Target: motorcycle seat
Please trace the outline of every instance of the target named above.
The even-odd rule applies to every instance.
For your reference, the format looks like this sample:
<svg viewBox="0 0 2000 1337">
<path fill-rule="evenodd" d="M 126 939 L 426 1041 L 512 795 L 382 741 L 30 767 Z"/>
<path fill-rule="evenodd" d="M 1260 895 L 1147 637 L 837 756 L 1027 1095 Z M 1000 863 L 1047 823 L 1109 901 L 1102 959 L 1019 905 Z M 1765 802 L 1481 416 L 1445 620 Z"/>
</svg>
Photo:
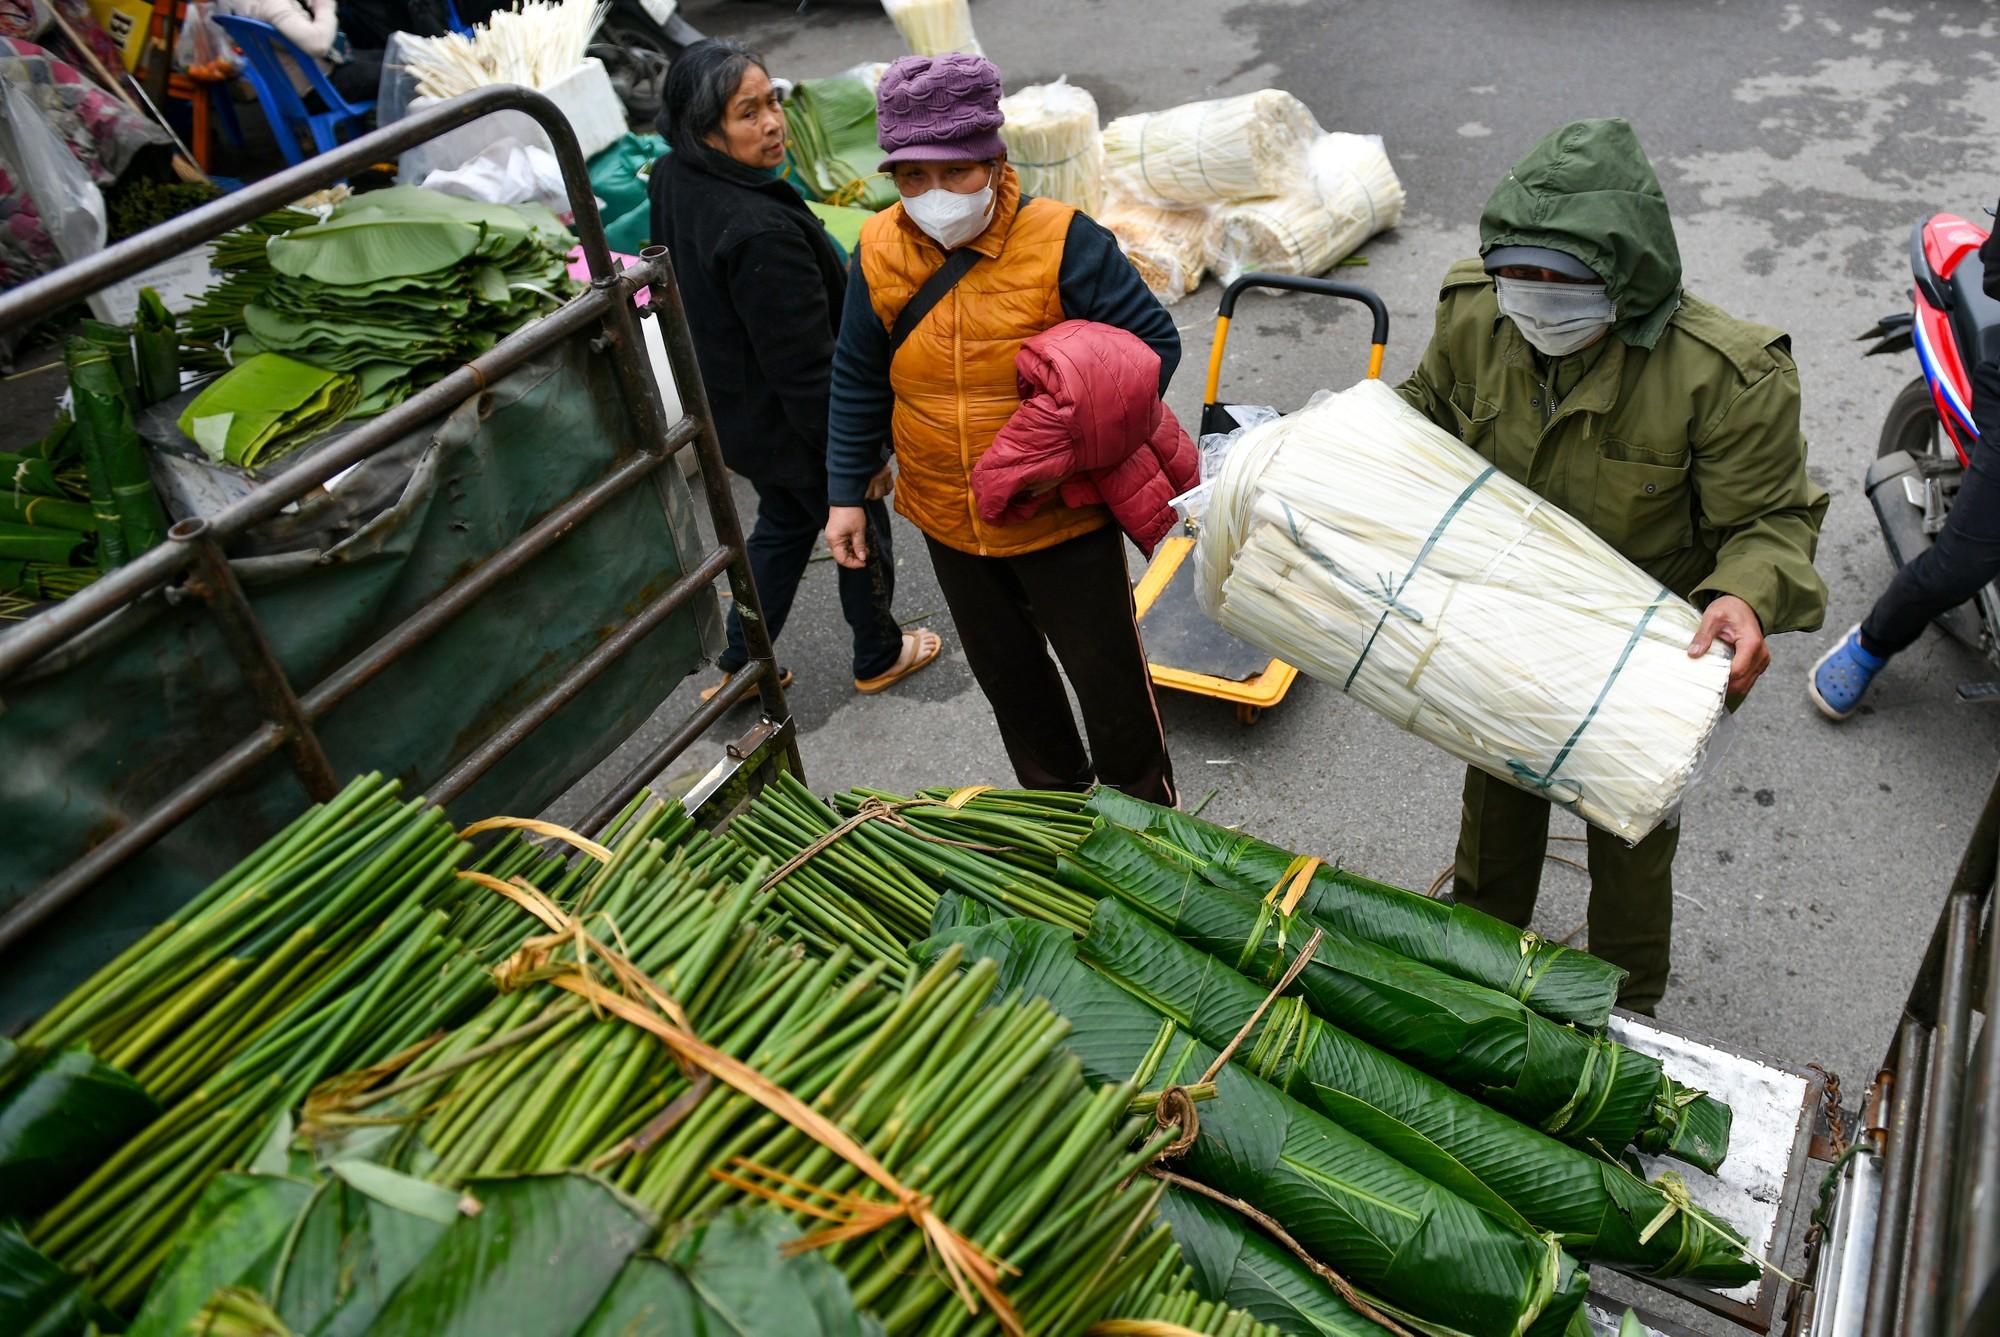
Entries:
<svg viewBox="0 0 2000 1337">
<path fill-rule="evenodd" d="M 1983 266 L 1977 251 L 1964 255 L 1946 284 L 1951 300 L 1950 317 L 1955 338 L 1968 372 L 1983 362 L 2000 360 L 2000 301 L 1987 295 L 1982 285 Z"/>
</svg>

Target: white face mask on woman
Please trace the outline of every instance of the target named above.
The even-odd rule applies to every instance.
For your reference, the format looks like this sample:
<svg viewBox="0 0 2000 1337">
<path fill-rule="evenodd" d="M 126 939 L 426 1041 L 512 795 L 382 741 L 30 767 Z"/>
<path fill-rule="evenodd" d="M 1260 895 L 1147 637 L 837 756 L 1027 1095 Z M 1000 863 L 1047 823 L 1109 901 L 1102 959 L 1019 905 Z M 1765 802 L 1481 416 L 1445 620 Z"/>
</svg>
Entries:
<svg viewBox="0 0 2000 1337">
<path fill-rule="evenodd" d="M 1562 357 L 1588 346 L 1610 329 L 1617 315 L 1604 284 L 1579 284 L 1522 280 L 1496 276 L 1494 281 L 1498 305 L 1535 349 L 1549 357 Z"/>
<path fill-rule="evenodd" d="M 949 252 L 978 237 L 989 224 L 996 196 L 990 183 L 976 191 L 963 194 L 939 187 L 916 196 L 903 198 L 902 207 L 917 227 Z"/>
</svg>

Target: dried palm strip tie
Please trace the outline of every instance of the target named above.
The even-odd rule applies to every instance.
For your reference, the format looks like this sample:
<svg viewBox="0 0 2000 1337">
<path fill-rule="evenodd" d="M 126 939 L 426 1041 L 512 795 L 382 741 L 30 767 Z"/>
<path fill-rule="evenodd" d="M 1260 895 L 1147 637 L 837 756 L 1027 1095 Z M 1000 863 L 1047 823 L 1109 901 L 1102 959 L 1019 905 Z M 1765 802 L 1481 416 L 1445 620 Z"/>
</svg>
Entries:
<svg viewBox="0 0 2000 1337">
<path fill-rule="evenodd" d="M 1176 209 L 1158 208 L 1107 184 L 1101 221 L 1113 232 L 1126 256 L 1156 297 L 1164 302 L 1173 303 L 1198 288 L 1206 272 L 1209 258 L 1216 248 L 1217 209 L 1207 207 Z"/>
<path fill-rule="evenodd" d="M 1368 380 L 1302 412 L 1248 431 L 1228 455 L 1202 518 L 1198 588 L 1203 608 L 1228 631 L 1345 690 L 1400 727 L 1629 841 L 1640 840 L 1676 810 L 1723 715 L 1728 658 L 1720 646 L 1696 661 L 1686 654 L 1699 614 L 1571 517 L 1512 480 L 1412 409 L 1385 384 Z"/>
<path fill-rule="evenodd" d="M 1280 196 L 1224 206 L 1218 221 L 1216 255 L 1212 267 L 1226 284 L 1247 270 L 1311 276 L 1326 273 L 1378 232 L 1398 223 L 1406 197 L 1379 137 L 1337 133 L 1322 136 L 1308 152 L 1309 169 L 1297 185 Z"/>
<path fill-rule="evenodd" d="M 1024 194 L 1057 199 L 1097 216 L 1102 206 L 1102 156 L 1098 109 L 1092 94 L 1059 78 L 1053 83 L 1029 86 L 1000 100 L 1004 135 L 1010 164 L 1016 168 Z"/>
<path fill-rule="evenodd" d="M 883 0 L 883 7 L 912 54 L 931 56 L 957 52 L 979 55 L 983 54 L 973 29 L 968 0 Z"/>
<path fill-rule="evenodd" d="M 1293 95 L 1279 90 L 1264 91 L 1122 117 L 1105 127 L 1103 143 L 1106 177 L 1119 188 L 1142 199 L 1165 206 L 1207 205 L 1274 196 L 1299 187 L 1307 169 L 1307 148 L 1324 133 L 1308 108 Z"/>
</svg>

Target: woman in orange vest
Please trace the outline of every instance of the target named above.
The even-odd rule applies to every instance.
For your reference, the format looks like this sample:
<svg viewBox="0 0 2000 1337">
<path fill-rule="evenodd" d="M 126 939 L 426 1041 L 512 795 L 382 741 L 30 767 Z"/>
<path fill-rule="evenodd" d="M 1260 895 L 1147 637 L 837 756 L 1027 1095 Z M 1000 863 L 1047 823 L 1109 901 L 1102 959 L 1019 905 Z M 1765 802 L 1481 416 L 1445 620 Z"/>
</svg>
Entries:
<svg viewBox="0 0 2000 1337">
<path fill-rule="evenodd" d="M 1098 781 L 1160 804 L 1176 803 L 1170 760 L 1133 609 L 1123 537 L 1102 506 L 1050 505 L 1025 521 L 997 526 L 982 520 L 971 486 L 972 469 L 1021 402 L 1014 358 L 1026 340 L 1070 318 L 1128 329 L 1159 353 L 1162 393 L 1180 357 L 1176 327 L 1102 226 L 1058 200 L 1024 197 L 1000 135 L 1001 74 L 983 57 L 949 54 L 897 60 L 878 88 L 878 138 L 903 199 L 865 223 L 852 266 L 834 355 L 829 408 L 829 545 L 837 562 L 853 568 L 867 559 L 864 497 L 891 444 L 897 469 L 896 509 L 924 533 L 932 564 L 975 677 L 989 701 L 1019 782 L 1029 788 L 1078 789 Z M 1088 751 L 1076 727 L 1051 646 L 1080 703 Z"/>
</svg>

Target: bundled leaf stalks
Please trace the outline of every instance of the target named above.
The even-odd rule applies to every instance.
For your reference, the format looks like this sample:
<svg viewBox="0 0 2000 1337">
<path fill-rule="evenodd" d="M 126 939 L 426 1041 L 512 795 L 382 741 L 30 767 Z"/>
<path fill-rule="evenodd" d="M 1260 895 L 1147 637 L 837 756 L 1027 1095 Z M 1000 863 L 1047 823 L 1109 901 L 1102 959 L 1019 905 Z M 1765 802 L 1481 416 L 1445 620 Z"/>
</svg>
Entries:
<svg viewBox="0 0 2000 1337">
<path fill-rule="evenodd" d="M 883 6 L 912 54 L 932 56 L 956 52 L 977 55 L 984 54 L 974 32 L 969 10 L 969 0 L 883 0 Z"/>
<path fill-rule="evenodd" d="M 275 1118 L 326 1075 L 378 1055 L 398 1053 L 467 1014 L 494 988 L 477 955 L 506 924 L 486 906 L 465 912 L 457 869 L 467 851 L 441 813 L 420 801 L 398 802 L 394 783 L 369 775 L 303 817 L 102 970 L 23 1035 L 24 1048 L 48 1052 L 81 1045 L 130 1075 L 164 1112 L 106 1158 L 30 1229 L 36 1247 L 89 1281 L 96 1298 L 118 1308 L 136 1300 L 174 1242 L 181 1220 L 213 1174 L 244 1162 Z"/>
<path fill-rule="evenodd" d="M 1308 151 L 1300 177 L 1279 195 L 1230 203 L 1219 211 L 1213 267 L 1224 284 L 1249 271 L 1311 276 L 1330 271 L 1372 236 L 1399 221 L 1405 195 L 1378 137 L 1336 133 L 1320 136 Z"/>
<path fill-rule="evenodd" d="M 1000 109 L 1004 118 L 1003 135 L 1008 148 L 1008 162 L 1019 173 L 1023 194 L 1060 200 L 1096 217 L 1103 203 L 1101 136 L 1096 102 L 1089 92 L 1060 78 L 1053 83 L 1026 87 L 1001 99 Z"/>
<path fill-rule="evenodd" d="M 1122 250 L 1156 298 L 1169 305 L 1198 289 L 1217 246 L 1217 210 L 1211 207 L 1160 208 L 1114 187 L 1106 189 L 1104 210 L 1099 220 L 1115 234 Z"/>
<path fill-rule="evenodd" d="M 799 82 L 786 105 L 791 160 L 807 185 L 827 204 L 879 211 L 895 203 L 899 195 L 891 176 L 876 169 L 882 157 L 876 135 L 876 99 L 874 87 L 861 77 L 850 74 Z"/>
<path fill-rule="evenodd" d="M 998 971 L 997 990 L 1046 1000 L 1074 1024 L 1066 1044 L 1093 1081 L 1129 1081 L 1146 1090 L 1213 1081 L 1214 1098 L 1199 1105 L 1198 1135 L 1174 1161 L 1174 1173 L 1264 1212 L 1283 1226 L 1313 1259 L 1334 1270 L 1379 1308 L 1472 1334 L 1563 1333 L 1582 1302 L 1588 1279 L 1553 1239 L 1503 1224 L 1439 1185 L 1433 1183 L 1234 1064 L 1216 1065 L 1217 1052 L 1077 959 L 1073 937 L 1055 926 L 1015 918 L 944 933 L 917 950 L 942 961 L 957 951 Z"/>
<path fill-rule="evenodd" d="M 1125 193 L 1166 208 L 1211 205 L 1279 195 L 1299 185 L 1307 169 L 1306 150 L 1323 132 L 1308 107 L 1290 93 L 1268 89 L 1253 93 L 1120 117 L 1105 127 L 1102 141 L 1108 182 Z"/>
<path fill-rule="evenodd" d="M 1512 996 L 1473 985 L 1364 941 L 1301 913 L 1287 914 L 1273 897 L 1257 900 L 1209 882 L 1192 869 L 1159 856 L 1131 833 L 1109 826 L 1090 836 L 1071 859 L 1078 877 L 1096 879 L 1104 891 L 1267 987 L 1283 973 L 1299 943 L 1320 930 L 1320 943 L 1297 983 L 1316 1015 L 1566 1142 L 1616 1151 L 1629 1145 L 1714 1170 L 1727 1152 L 1730 1107 L 1667 1077 L 1659 1061 L 1605 1039 L 1548 1021 Z"/>
<path fill-rule="evenodd" d="M 525 944 L 497 972 L 506 990 L 471 1021 L 406 1064 L 380 1063 L 324 1085 L 306 1105 L 305 1127 L 319 1137 L 388 1120 L 405 1126 L 395 1161 L 442 1184 L 473 1185 L 497 1175 L 576 1168 L 598 1173 L 663 1221 L 698 1221 L 744 1199 L 769 1201 L 824 1229 L 807 1237 L 845 1278 L 854 1300 L 893 1333 L 995 1329 L 1080 1333 L 1167 1248 L 1165 1233 L 1144 1231 L 1157 1190 L 1132 1176 L 1172 1134 L 1141 1138 L 1130 1086 L 1089 1086 L 1062 1047 L 1069 1023 L 1041 1003 L 990 1004 L 994 967 L 959 972 L 955 955 L 899 989 L 883 988 L 881 963 L 855 968 L 855 952 L 840 944 L 825 953 L 787 934 L 789 908 L 769 884 L 769 860 L 748 863 L 735 845 L 688 830 L 677 809 L 656 808 L 635 816 L 565 912 L 522 884 L 483 884 L 532 906 L 555 930 Z"/>
<path fill-rule="evenodd" d="M 493 84 L 517 84 L 531 88 L 549 88 L 582 65 L 590 42 L 610 7 L 595 0 L 528 0 L 512 9 L 497 9 L 468 36 L 455 32 L 433 37 L 405 36 L 403 49 L 421 96 L 442 100 Z"/>
<path fill-rule="evenodd" d="M 1700 619 L 1695 610 L 1590 531 L 1433 424 L 1380 381 L 1366 381 L 1295 414 L 1249 430 L 1231 447 L 1202 516 L 1196 587 L 1203 609 L 1229 632 L 1332 683 L 1397 725 L 1472 765 L 1561 806 L 1629 842 L 1642 839 L 1677 810 L 1723 715 L 1729 658 L 1719 644 L 1697 660 L 1685 654 Z M 1654 466 L 1606 458 L 1597 485 L 1638 493 Z"/>
<path fill-rule="evenodd" d="M 1234 1057 L 1250 1070 L 1385 1152 L 1501 1219 L 1555 1235 L 1582 1259 L 1733 1287 L 1755 1280 L 1759 1272 L 1729 1228 L 1674 1196 L 1680 1185 L 1650 1186 L 1621 1165 L 1560 1142 L 1443 1084 L 1314 1016 L 1300 996 L 1279 999 L 1252 1028 Z M 1224 1045 L 1253 1017 L 1266 991 L 1216 958 L 1183 943 L 1118 901 L 1100 902 L 1078 956 L 1131 993 L 1162 1008 L 1209 1044 Z"/>
<path fill-rule="evenodd" d="M 1112 1306 L 1118 1317 L 1101 1322 L 1090 1329 L 1090 1337 L 1160 1337 L 1164 1334 L 1195 1333 L 1215 1337 L 1281 1337 L 1282 1329 L 1271 1323 L 1260 1322 L 1247 1311 L 1230 1307 L 1225 1301 L 1204 1300 L 1194 1287 L 1194 1269 L 1182 1263 L 1178 1254 L 1167 1254 L 1156 1264 L 1152 1272 Z"/>
</svg>

